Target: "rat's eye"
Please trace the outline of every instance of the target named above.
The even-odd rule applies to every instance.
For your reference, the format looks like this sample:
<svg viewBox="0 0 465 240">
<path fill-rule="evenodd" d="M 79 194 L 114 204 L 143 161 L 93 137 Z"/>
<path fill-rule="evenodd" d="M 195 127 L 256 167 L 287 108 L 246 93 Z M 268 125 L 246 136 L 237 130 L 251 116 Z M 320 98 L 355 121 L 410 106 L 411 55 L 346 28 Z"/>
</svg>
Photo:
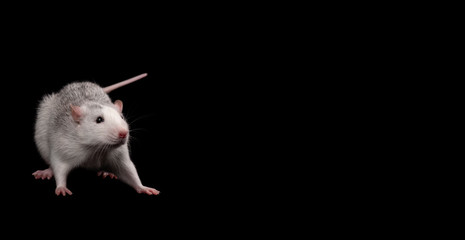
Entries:
<svg viewBox="0 0 465 240">
<path fill-rule="evenodd" d="M 105 120 L 101 117 L 99 117 L 96 119 L 96 123 L 100 123 L 104 121 Z"/>
</svg>

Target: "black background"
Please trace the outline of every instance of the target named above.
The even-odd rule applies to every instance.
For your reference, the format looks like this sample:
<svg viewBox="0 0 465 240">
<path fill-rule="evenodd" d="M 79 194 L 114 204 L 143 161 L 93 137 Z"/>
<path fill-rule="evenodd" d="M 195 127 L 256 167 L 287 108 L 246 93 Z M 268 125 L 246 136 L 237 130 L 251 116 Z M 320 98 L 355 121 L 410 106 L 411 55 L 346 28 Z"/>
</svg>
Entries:
<svg viewBox="0 0 465 240">
<path fill-rule="evenodd" d="M 221 12 L 208 16 L 178 13 L 175 7 L 168 14 L 157 8 L 138 6 L 136 11 L 129 9 L 83 23 L 88 15 L 71 15 L 80 21 L 68 21 L 59 25 L 56 17 L 43 16 L 39 21 L 29 21 L 23 26 L 8 27 L 12 32 L 3 47 L 2 76 L 2 122 L 4 139 L 3 150 L 2 199 L 7 207 L 15 212 L 10 216 L 19 222 L 28 219 L 35 224 L 41 219 L 68 220 L 83 216 L 92 226 L 115 221 L 149 223 L 141 220 L 147 217 L 177 224 L 186 221 L 195 225 L 203 220 L 222 225 L 224 217 L 232 219 L 251 206 L 254 214 L 261 211 L 264 207 L 252 197 L 277 186 L 262 176 L 275 173 L 268 171 L 278 150 L 264 145 L 264 141 L 270 141 L 272 132 L 269 123 L 277 116 L 261 117 L 274 103 L 267 96 L 279 94 L 271 89 L 277 69 L 263 64 L 272 58 L 273 52 L 266 39 L 257 37 L 264 30 L 260 21 L 239 22 L 244 16 L 222 16 Z M 131 156 L 143 184 L 162 191 L 158 196 L 140 195 L 133 189 L 117 180 L 98 178 L 95 172 L 79 169 L 74 170 L 68 177 L 68 188 L 73 192 L 72 196 L 55 196 L 55 180 L 37 180 L 31 175 L 35 171 L 47 167 L 40 157 L 33 140 L 34 124 L 37 106 L 43 95 L 58 91 L 69 82 L 85 80 L 94 81 L 103 87 L 142 73 L 148 73 L 147 77 L 110 93 L 111 100 L 121 99 L 124 104 L 123 112 L 131 124 Z M 274 156 L 267 159 L 264 154 Z"/>
<path fill-rule="evenodd" d="M 249 235 L 249 229 L 259 234 L 291 233 L 296 231 L 283 231 L 282 221 L 297 226 L 306 224 L 315 229 L 314 222 L 329 226 L 329 233 L 350 221 L 365 227 L 353 218 L 360 214 L 345 193 L 331 187 L 347 180 L 348 191 L 352 191 L 350 177 L 343 179 L 332 172 L 339 160 L 345 161 L 348 167 L 339 171 L 353 173 L 346 156 L 328 160 L 333 153 L 347 154 L 332 143 L 332 139 L 346 143 L 338 137 L 341 122 L 352 128 L 347 119 L 350 115 L 333 108 L 346 100 L 339 101 L 340 96 L 334 97 L 333 86 L 341 86 L 337 80 L 342 74 L 343 88 L 353 83 L 351 77 L 358 79 L 361 72 L 338 67 L 340 60 L 352 54 L 340 58 L 339 49 L 353 46 L 346 39 L 355 39 L 323 24 L 332 14 L 316 15 L 308 27 L 308 15 L 268 4 L 226 6 L 176 3 L 171 6 L 132 4 L 79 7 L 75 2 L 72 6 L 44 5 L 39 9 L 29 3 L 15 10 L 5 7 L 1 23 L 1 99 L 0 103 L 2 144 L 1 186 L 2 216 L 8 230 L 10 224 L 20 228 L 14 235 L 33 234 L 58 237 L 95 234 L 112 237 L 124 232 L 154 237 L 165 229 L 159 222 L 169 223 L 169 234 L 223 235 Z M 138 119 L 131 126 L 139 130 L 133 133 L 132 156 L 143 183 L 161 190 L 160 196 L 143 196 L 116 180 L 100 179 L 92 172 L 78 170 L 69 175 L 68 184 L 74 196 L 55 197 L 53 181 L 34 180 L 32 171 L 45 168 L 33 142 L 33 125 L 38 101 L 45 94 L 57 91 L 69 82 L 82 79 L 94 81 L 104 86 L 145 72 L 149 73 L 148 77 L 111 93 L 111 99 L 121 99 L 125 104 L 123 112 L 131 119 Z M 339 219 L 341 206 L 358 212 Z M 379 53 L 371 48 L 369 57 L 363 59 L 380 64 L 372 55 Z M 295 213 L 312 221 L 295 223 Z M 378 225 L 378 212 L 374 211 L 374 216 L 365 219 Z M 295 197 L 294 193 L 309 194 L 311 198 Z M 299 164 L 308 162 L 315 164 L 309 168 Z M 326 93 L 319 83 L 329 84 Z M 358 201 L 359 195 L 355 190 L 353 201 Z M 348 134 L 349 142 L 359 144 Z M 320 162 L 331 166 L 327 168 L 318 166 Z M 314 25 L 328 31 L 314 30 Z M 32 226 L 41 226 L 38 230 L 32 231 Z M 305 205 L 297 205 L 303 198 Z M 349 91 L 349 101 L 354 93 Z M 270 225 L 275 219 L 279 224 Z M 302 83 L 311 83 L 305 88 Z"/>
</svg>

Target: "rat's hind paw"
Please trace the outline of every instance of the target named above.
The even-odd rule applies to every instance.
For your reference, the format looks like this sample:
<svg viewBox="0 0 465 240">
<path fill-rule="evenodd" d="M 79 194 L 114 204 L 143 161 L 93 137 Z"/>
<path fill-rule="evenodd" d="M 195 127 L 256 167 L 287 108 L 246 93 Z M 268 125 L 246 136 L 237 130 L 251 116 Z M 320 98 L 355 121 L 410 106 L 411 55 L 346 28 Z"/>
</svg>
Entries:
<svg viewBox="0 0 465 240">
<path fill-rule="evenodd" d="M 57 187 L 55 191 L 55 192 L 58 197 L 61 193 L 64 197 L 65 196 L 67 195 L 65 194 L 72 195 L 72 193 L 67 187 L 63 186 L 59 187 Z"/>
<path fill-rule="evenodd" d="M 53 173 L 51 169 L 52 168 L 48 168 L 44 170 L 38 170 L 32 174 L 35 178 L 36 179 L 51 179 L 52 175 L 53 177 Z"/>
<path fill-rule="evenodd" d="M 101 177 L 106 178 L 108 176 L 112 179 L 118 179 L 118 178 L 115 174 L 108 172 L 102 171 L 100 171 L 96 174 L 99 176 L 103 176 Z"/>
</svg>

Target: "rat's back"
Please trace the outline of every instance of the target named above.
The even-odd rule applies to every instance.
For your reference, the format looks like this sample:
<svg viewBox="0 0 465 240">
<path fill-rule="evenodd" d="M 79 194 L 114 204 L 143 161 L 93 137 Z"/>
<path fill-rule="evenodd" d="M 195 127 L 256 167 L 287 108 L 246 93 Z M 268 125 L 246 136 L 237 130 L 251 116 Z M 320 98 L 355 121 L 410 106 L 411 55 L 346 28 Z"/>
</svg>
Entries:
<svg viewBox="0 0 465 240">
<path fill-rule="evenodd" d="M 35 132 L 34 139 L 40 154 L 47 164 L 50 164 L 49 157 L 50 153 L 48 137 L 50 132 L 49 122 L 50 124 L 51 117 L 50 113 L 54 112 L 54 105 L 56 105 L 56 94 L 51 94 L 43 97 L 38 107 L 35 125 Z"/>
<path fill-rule="evenodd" d="M 58 98 L 57 107 L 62 108 L 69 110 L 69 105 L 72 104 L 78 106 L 82 105 L 85 102 L 96 102 L 102 104 L 111 104 L 111 100 L 108 96 L 99 85 L 91 82 L 75 82 L 69 84 L 65 86 L 58 92 L 57 96 Z"/>
</svg>

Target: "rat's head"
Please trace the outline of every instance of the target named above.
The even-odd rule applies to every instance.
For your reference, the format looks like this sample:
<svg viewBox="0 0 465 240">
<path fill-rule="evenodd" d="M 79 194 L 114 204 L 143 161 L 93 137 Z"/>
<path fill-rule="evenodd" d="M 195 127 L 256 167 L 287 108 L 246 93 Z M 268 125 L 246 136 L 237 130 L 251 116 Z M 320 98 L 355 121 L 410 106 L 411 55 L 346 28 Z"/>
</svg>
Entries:
<svg viewBox="0 0 465 240">
<path fill-rule="evenodd" d="M 76 124 L 76 134 L 82 144 L 95 146 L 102 145 L 117 146 L 125 144 L 129 136 L 129 127 L 122 114 L 122 110 L 123 104 L 121 100 L 116 100 L 113 105 L 103 105 L 95 103 L 89 103 L 78 106 L 71 105 L 71 109 L 70 109 L 72 118 Z"/>
</svg>

